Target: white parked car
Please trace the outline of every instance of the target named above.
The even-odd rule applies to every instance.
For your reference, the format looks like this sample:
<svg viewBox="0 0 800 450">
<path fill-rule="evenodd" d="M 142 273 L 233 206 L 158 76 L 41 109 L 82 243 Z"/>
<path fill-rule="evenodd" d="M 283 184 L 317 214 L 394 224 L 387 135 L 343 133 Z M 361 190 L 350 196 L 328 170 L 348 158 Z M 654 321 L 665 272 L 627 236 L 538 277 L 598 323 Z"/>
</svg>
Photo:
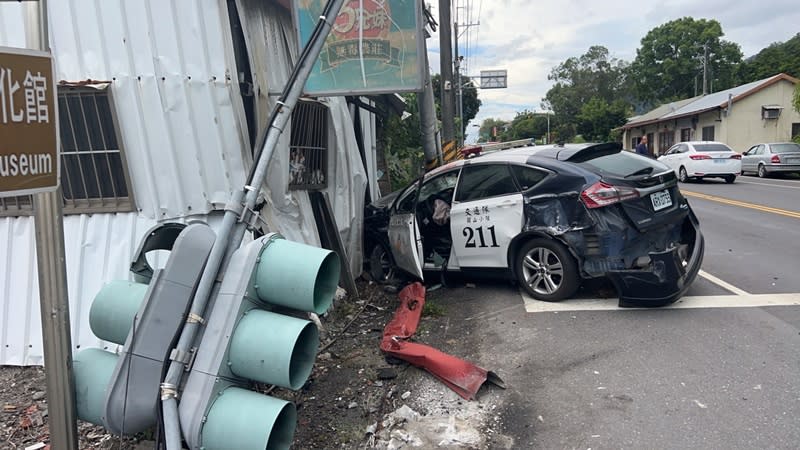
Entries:
<svg viewBox="0 0 800 450">
<path fill-rule="evenodd" d="M 682 183 L 695 179 L 712 178 L 722 178 L 728 183 L 733 183 L 742 170 L 741 154 L 735 152 L 725 143 L 711 141 L 689 141 L 675 144 L 663 155 L 657 159 L 673 169 Z"/>
</svg>

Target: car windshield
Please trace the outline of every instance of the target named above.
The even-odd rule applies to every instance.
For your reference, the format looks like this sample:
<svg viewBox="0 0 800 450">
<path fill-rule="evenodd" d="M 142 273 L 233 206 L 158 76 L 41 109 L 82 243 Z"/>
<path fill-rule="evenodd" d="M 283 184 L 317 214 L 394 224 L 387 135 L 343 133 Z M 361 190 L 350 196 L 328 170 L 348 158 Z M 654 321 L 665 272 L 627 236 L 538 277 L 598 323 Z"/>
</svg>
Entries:
<svg viewBox="0 0 800 450">
<path fill-rule="evenodd" d="M 724 144 L 715 144 L 710 143 L 706 144 L 694 144 L 693 146 L 697 152 L 732 152 L 731 148 Z"/>
<path fill-rule="evenodd" d="M 792 143 L 783 143 L 779 144 L 772 144 L 771 146 L 773 153 L 783 153 L 800 152 L 800 144 Z"/>
<path fill-rule="evenodd" d="M 601 175 L 615 177 L 630 177 L 638 175 L 647 175 L 660 173 L 671 170 L 666 165 L 650 158 L 627 151 L 622 151 L 610 154 L 605 154 L 577 163 L 579 165 L 594 172 L 599 172 Z"/>
</svg>

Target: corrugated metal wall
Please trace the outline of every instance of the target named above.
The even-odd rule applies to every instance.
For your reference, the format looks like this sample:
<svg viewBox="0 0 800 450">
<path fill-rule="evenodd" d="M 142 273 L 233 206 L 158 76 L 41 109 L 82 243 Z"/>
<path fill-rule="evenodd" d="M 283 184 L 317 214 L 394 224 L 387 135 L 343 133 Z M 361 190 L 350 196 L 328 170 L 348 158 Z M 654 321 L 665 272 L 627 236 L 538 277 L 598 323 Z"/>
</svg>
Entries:
<svg viewBox="0 0 800 450">
<path fill-rule="evenodd" d="M 139 1 L 60 0 L 49 3 L 50 38 L 59 80 L 78 81 L 89 79 L 110 82 L 139 213 L 72 215 L 64 218 L 69 295 L 74 348 L 102 345 L 88 330 L 88 307 L 104 281 L 128 278 L 128 265 L 140 239 L 157 220 L 199 217 L 223 206 L 233 189 L 244 185 L 245 169 L 250 164 L 245 125 L 230 45 L 228 18 L 225 0 Z M 25 365 L 42 364 L 42 351 L 33 219 L 29 217 L 0 219 L 0 364 Z M 26 4 L 1 2 L 0 7 L 0 46 L 25 47 Z"/>
</svg>

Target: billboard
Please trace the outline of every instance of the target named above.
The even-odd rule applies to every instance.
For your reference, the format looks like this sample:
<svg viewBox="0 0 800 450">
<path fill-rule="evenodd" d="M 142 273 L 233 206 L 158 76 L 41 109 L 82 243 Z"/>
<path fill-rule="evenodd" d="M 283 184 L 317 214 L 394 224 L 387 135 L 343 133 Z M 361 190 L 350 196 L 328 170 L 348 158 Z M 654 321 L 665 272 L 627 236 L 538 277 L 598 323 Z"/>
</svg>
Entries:
<svg viewBox="0 0 800 450">
<path fill-rule="evenodd" d="M 480 89 L 490 89 L 507 88 L 507 70 L 485 70 L 480 73 L 481 86 L 480 84 Z"/>
<path fill-rule="evenodd" d="M 419 91 L 422 87 L 424 64 L 422 20 L 419 0 L 350 0 L 345 2 L 336 18 L 327 40 L 304 88 L 304 93 L 313 96 L 367 95 L 372 94 Z M 295 0 L 294 5 L 294 15 L 301 48 L 306 46 L 327 0 Z"/>
<path fill-rule="evenodd" d="M 0 47 L 0 196 L 24 195 L 55 190 L 58 185 L 60 164 L 58 148 L 56 89 L 52 59 L 49 53 L 34 50 Z"/>
</svg>

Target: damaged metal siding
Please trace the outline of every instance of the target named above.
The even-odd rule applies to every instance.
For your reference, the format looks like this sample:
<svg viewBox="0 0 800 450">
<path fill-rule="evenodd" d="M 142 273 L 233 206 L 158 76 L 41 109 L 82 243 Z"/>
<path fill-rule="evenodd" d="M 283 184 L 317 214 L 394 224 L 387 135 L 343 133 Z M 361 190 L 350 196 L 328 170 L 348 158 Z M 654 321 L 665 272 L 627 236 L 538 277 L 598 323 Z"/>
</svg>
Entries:
<svg viewBox="0 0 800 450">
<path fill-rule="evenodd" d="M 94 2 L 89 9 L 86 2 L 66 0 L 48 3 L 51 42 L 58 79 L 70 81 L 100 80 L 108 82 L 113 94 L 138 212 L 65 216 L 64 224 L 73 349 L 105 345 L 94 337 L 87 324 L 90 304 L 102 284 L 112 279 L 127 279 L 131 257 L 144 233 L 159 220 L 215 219 L 207 215 L 223 207 L 233 189 L 241 187 L 250 163 L 241 100 L 228 47 L 230 43 L 226 2 L 211 0 L 192 2 Z M 0 365 L 41 365 L 42 350 L 33 217 L 0 217 Z M 26 19 L 26 8 L 34 3 L 0 3 L 0 46 L 26 47 L 26 34 L 35 29 Z"/>
</svg>

